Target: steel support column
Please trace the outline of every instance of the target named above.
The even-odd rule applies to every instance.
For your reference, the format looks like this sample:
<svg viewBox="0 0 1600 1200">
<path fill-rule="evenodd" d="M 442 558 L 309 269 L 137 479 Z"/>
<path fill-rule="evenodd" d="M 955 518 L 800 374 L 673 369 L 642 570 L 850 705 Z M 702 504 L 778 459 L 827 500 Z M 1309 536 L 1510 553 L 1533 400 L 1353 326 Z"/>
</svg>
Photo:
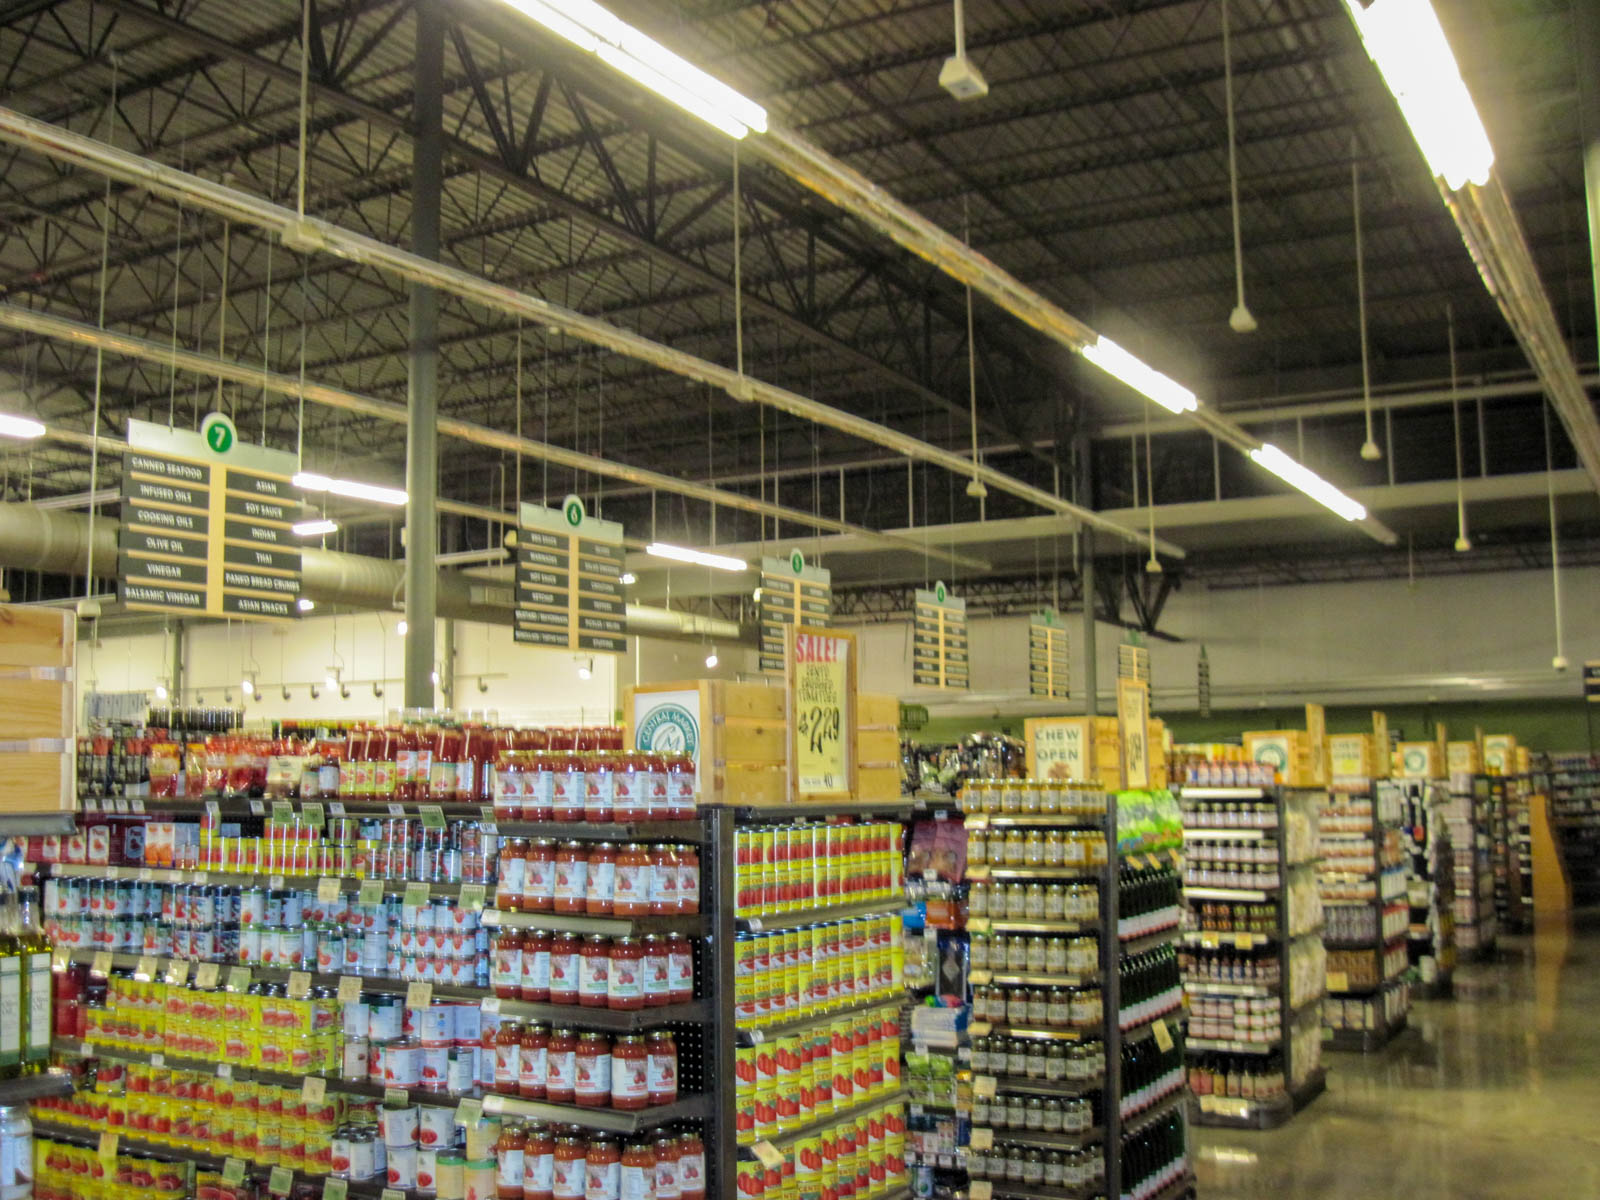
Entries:
<svg viewBox="0 0 1600 1200">
<path fill-rule="evenodd" d="M 434 666 L 437 569 L 435 563 L 437 540 L 438 293 L 431 287 L 414 281 L 410 287 L 410 336 L 407 445 L 407 517 L 405 607 L 408 630 L 405 649 L 404 702 L 408 708 L 433 708 L 435 703 Z M 443 47 L 446 27 L 437 0 L 419 0 L 415 8 L 414 120 L 416 125 L 412 204 L 412 253 L 434 262 L 439 259 L 443 148 Z"/>
<path fill-rule="evenodd" d="M 1098 685 L 1096 619 L 1098 603 L 1096 589 L 1095 552 L 1095 528 L 1086 524 L 1081 528 L 1079 557 L 1083 616 L 1082 642 L 1085 673 L 1084 693 L 1085 715 L 1092 717 L 1098 715 Z M 1086 509 L 1093 507 L 1092 446 L 1087 436 L 1080 436 L 1076 441 L 1077 486 L 1074 493 L 1079 504 Z"/>
</svg>

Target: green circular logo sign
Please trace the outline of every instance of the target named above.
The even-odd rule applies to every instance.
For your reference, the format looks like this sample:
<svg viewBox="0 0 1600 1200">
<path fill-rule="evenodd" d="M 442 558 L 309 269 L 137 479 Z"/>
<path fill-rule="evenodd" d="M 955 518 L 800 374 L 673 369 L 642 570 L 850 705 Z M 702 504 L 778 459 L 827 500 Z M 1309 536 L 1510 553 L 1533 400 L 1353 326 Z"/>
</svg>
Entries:
<svg viewBox="0 0 1600 1200">
<path fill-rule="evenodd" d="M 1414 748 L 1406 751 L 1403 757 L 1403 767 L 1409 773 L 1421 774 L 1427 769 L 1428 759 L 1426 752 L 1420 749 Z"/>
<path fill-rule="evenodd" d="M 237 442 L 237 429 L 232 419 L 220 412 L 211 412 L 204 418 L 200 431 L 209 449 L 216 454 L 227 454 Z"/>
<path fill-rule="evenodd" d="M 1283 771 L 1287 769 L 1287 757 L 1282 746 L 1269 742 L 1258 745 L 1255 757 L 1257 762 L 1271 766 L 1276 770 Z"/>
<path fill-rule="evenodd" d="M 568 495 L 563 502 L 563 510 L 567 523 L 574 528 L 580 527 L 585 516 L 583 501 L 577 495 Z"/>
<path fill-rule="evenodd" d="M 803 555 L 799 548 L 791 551 L 789 562 L 792 572 L 798 576 L 802 573 L 805 565 Z"/>
<path fill-rule="evenodd" d="M 935 589 L 935 595 L 938 602 L 943 603 L 947 600 L 947 593 L 945 585 L 942 581 L 937 581 Z"/>
<path fill-rule="evenodd" d="M 637 729 L 635 739 L 637 749 L 658 753 L 684 754 L 693 757 L 698 753 L 698 724 L 695 715 L 682 705 L 669 702 L 656 707 L 646 714 Z"/>
</svg>

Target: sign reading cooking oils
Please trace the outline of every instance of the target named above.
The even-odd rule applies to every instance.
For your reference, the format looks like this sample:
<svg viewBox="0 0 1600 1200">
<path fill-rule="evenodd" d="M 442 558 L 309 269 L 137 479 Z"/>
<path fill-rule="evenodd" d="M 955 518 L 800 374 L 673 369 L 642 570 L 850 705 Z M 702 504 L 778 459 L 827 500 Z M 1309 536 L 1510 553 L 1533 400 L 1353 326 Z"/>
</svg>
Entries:
<svg viewBox="0 0 1600 1200">
<path fill-rule="evenodd" d="M 792 794 L 799 801 L 850 795 L 854 790 L 855 750 L 855 635 L 796 625 L 788 627 L 786 642 L 790 755 Z"/>
</svg>

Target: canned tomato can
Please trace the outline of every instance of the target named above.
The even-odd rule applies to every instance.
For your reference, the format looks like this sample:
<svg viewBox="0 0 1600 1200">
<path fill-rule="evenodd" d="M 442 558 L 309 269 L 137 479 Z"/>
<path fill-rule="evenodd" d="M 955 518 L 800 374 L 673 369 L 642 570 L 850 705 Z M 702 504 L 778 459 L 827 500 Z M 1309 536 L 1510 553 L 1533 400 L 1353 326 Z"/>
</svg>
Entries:
<svg viewBox="0 0 1600 1200">
<path fill-rule="evenodd" d="M 436 1151 L 450 1146 L 453 1140 L 455 1113 L 453 1108 L 437 1105 L 427 1105 L 420 1108 L 417 1131 L 417 1141 L 421 1147 Z"/>
<path fill-rule="evenodd" d="M 342 1031 L 347 1039 L 353 1038 L 364 1039 L 370 1035 L 369 1019 L 370 1007 L 370 996 L 363 992 L 356 1000 L 340 1006 Z"/>
<path fill-rule="evenodd" d="M 376 1042 L 389 1042 L 401 1038 L 403 1030 L 403 1002 L 400 996 L 386 993 L 373 996 L 368 1004 L 369 1037 Z"/>
<path fill-rule="evenodd" d="M 411 1190 L 417 1186 L 418 1149 L 414 1145 L 408 1146 L 386 1145 L 387 1160 L 386 1177 L 388 1187 L 400 1190 Z"/>
<path fill-rule="evenodd" d="M 380 1050 L 383 1067 L 383 1082 L 385 1087 L 404 1088 L 414 1088 L 420 1086 L 421 1056 L 421 1046 L 413 1039 L 402 1039 L 385 1045 Z"/>
<path fill-rule="evenodd" d="M 346 945 L 343 935 L 330 930 L 321 930 L 316 933 L 316 967 L 319 974 L 337 974 L 343 970 Z"/>
<path fill-rule="evenodd" d="M 371 1076 L 371 1045 L 365 1037 L 346 1037 L 343 1042 L 341 1076 L 345 1080 L 355 1081 L 368 1080 Z"/>
<path fill-rule="evenodd" d="M 446 1088 L 450 1048 L 443 1046 L 423 1046 L 420 1050 L 419 1065 L 420 1087 L 427 1091 L 443 1092 Z"/>
<path fill-rule="evenodd" d="M 353 1158 L 352 1138 L 355 1130 L 348 1126 L 341 1126 L 334 1131 L 331 1140 L 330 1171 L 334 1177 L 343 1179 L 358 1178 L 352 1174 Z"/>
<path fill-rule="evenodd" d="M 240 889 L 240 910 L 239 921 L 242 926 L 260 926 L 267 923 L 267 893 L 265 889 L 257 887 L 248 887 Z"/>
<path fill-rule="evenodd" d="M 380 1130 L 385 1146 L 392 1151 L 395 1147 L 416 1145 L 418 1141 L 419 1111 L 416 1105 L 399 1107 L 381 1107 L 378 1113 Z"/>
<path fill-rule="evenodd" d="M 445 1088 L 446 1092 L 452 1094 L 462 1094 L 472 1090 L 476 1082 L 478 1051 L 476 1047 L 458 1047 L 448 1051 L 446 1063 Z"/>
<path fill-rule="evenodd" d="M 432 1004 L 427 1007 L 407 1010 L 408 1024 L 412 1025 L 419 1041 L 425 1046 L 445 1046 L 453 1042 L 453 1027 L 451 1006 L 443 1004 Z"/>
</svg>

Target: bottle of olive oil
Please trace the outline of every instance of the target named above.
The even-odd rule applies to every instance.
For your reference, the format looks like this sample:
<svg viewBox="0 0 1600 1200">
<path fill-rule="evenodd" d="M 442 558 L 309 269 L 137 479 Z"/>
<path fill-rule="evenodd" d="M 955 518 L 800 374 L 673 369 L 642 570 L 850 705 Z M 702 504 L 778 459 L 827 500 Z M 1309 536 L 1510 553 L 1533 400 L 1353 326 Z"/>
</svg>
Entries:
<svg viewBox="0 0 1600 1200">
<path fill-rule="evenodd" d="M 22 1057 L 28 1073 L 45 1071 L 49 1059 L 53 1029 L 53 976 L 51 946 L 41 926 L 37 891 L 30 888 L 23 894 L 19 937 L 23 963 L 24 1030 L 22 1041 Z"/>
<path fill-rule="evenodd" d="M 24 1015 L 23 990 L 23 955 L 20 939 L 16 936 L 20 924 L 14 888 L 7 891 L 0 912 L 0 1078 L 15 1078 L 21 1074 Z"/>
</svg>

